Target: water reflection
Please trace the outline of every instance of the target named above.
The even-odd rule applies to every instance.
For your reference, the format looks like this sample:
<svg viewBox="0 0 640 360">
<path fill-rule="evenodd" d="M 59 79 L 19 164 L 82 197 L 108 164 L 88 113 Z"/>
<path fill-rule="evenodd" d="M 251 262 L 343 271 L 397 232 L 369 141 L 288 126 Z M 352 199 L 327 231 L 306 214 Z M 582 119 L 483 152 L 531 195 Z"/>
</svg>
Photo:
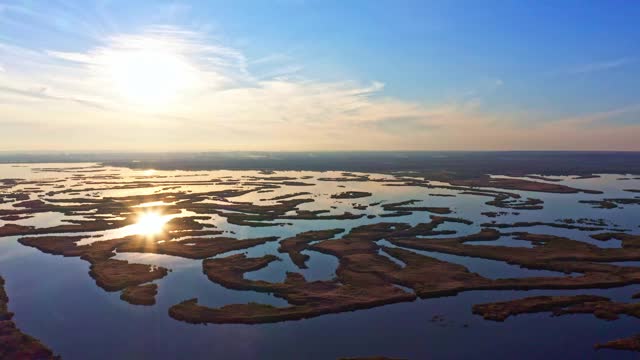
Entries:
<svg viewBox="0 0 640 360">
<path fill-rule="evenodd" d="M 139 234 L 144 235 L 150 236 L 155 235 L 161 233 L 164 229 L 166 222 L 170 220 L 171 216 L 163 216 L 157 212 L 146 212 L 140 214 L 136 223 L 135 226 Z"/>
</svg>

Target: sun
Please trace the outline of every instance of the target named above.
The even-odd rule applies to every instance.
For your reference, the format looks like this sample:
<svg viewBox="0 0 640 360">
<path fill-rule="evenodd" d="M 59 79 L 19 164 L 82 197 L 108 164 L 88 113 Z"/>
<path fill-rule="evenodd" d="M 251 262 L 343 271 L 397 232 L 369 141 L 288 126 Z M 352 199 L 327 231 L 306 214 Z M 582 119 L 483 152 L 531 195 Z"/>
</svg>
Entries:
<svg viewBox="0 0 640 360">
<path fill-rule="evenodd" d="M 127 101 L 135 105 L 150 108 L 162 108 L 175 101 L 193 87 L 196 81 L 195 69 L 183 55 L 156 45 L 142 46 L 136 49 L 122 50 L 110 54 L 106 63 L 108 76 L 116 92 Z"/>
<path fill-rule="evenodd" d="M 138 233 L 144 235 L 155 235 L 163 232 L 167 219 L 158 213 L 152 212 L 148 212 L 140 215 L 137 221 L 136 226 Z"/>
</svg>

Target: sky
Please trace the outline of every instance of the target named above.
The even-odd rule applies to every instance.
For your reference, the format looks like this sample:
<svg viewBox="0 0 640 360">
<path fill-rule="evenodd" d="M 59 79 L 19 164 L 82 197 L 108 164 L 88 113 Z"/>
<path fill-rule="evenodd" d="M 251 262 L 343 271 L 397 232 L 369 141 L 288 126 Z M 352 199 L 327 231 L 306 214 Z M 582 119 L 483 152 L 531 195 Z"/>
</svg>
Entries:
<svg viewBox="0 0 640 360">
<path fill-rule="evenodd" d="M 0 151 L 260 151 L 417 150 L 640 150 L 640 13 L 640 1 L 443 1 L 236 0 L 232 1 L 0 0 Z"/>
</svg>

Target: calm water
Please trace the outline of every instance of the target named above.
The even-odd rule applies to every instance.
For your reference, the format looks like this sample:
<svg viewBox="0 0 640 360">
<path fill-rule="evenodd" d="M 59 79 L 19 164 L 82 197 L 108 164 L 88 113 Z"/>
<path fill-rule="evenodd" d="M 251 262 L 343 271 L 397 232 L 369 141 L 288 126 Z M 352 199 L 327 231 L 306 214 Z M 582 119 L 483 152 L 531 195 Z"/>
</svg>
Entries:
<svg viewBox="0 0 640 360">
<path fill-rule="evenodd" d="M 195 296 L 202 305 L 215 306 L 253 301 L 285 307 L 286 301 L 264 293 L 229 290 L 208 280 L 202 272 L 202 261 L 164 255 L 125 253 L 115 257 L 135 262 L 165 266 L 173 270 L 168 276 L 155 282 L 160 286 L 156 305 L 148 307 L 131 305 L 119 299 L 119 292 L 107 292 L 98 287 L 88 274 L 89 264 L 83 260 L 50 255 L 17 243 L 17 237 L 0 238 L 0 273 L 6 280 L 6 288 L 17 325 L 25 332 L 38 338 L 66 359 L 213 358 L 234 359 L 277 358 L 334 359 L 339 357 L 380 355 L 415 359 L 438 358 L 456 359 L 475 358 L 636 358 L 632 353 L 606 350 L 594 351 L 592 345 L 637 333 L 639 319 L 625 317 L 613 322 L 605 322 L 590 315 L 552 317 L 547 313 L 512 317 L 501 323 L 486 321 L 470 312 L 473 304 L 545 294 L 594 294 L 631 302 L 631 294 L 640 291 L 640 285 L 603 290 L 548 291 L 471 291 L 455 296 L 396 304 L 367 310 L 328 315 L 306 320 L 259 325 L 190 325 L 168 317 L 168 307 Z M 421 199 L 425 202 L 413 205 L 451 207 L 457 216 L 474 221 L 473 225 L 447 223 L 437 230 L 452 229 L 462 235 L 477 232 L 482 222 L 553 221 L 562 218 L 600 218 L 634 233 L 640 232 L 640 205 L 627 205 L 620 209 L 596 209 L 577 201 L 616 197 L 635 197 L 622 189 L 640 189 L 639 180 L 616 180 L 624 175 L 605 175 L 596 179 L 573 180 L 564 177 L 561 183 L 580 188 L 605 191 L 604 195 L 574 194 L 567 195 L 519 192 L 522 196 L 543 199 L 545 209 L 540 211 L 506 210 L 509 214 L 495 218 L 484 217 L 481 212 L 504 210 L 483 204 L 491 198 L 460 194 L 451 190 L 387 186 L 380 183 L 317 181 L 319 177 L 338 177 L 338 172 L 279 172 L 267 176 L 315 177 L 298 181 L 311 182 L 314 186 L 280 188 L 268 193 L 250 193 L 231 200 L 270 203 L 260 200 L 295 192 L 311 192 L 315 201 L 298 207 L 307 210 L 329 209 L 331 214 L 346 212 L 380 215 L 384 212 L 380 205 L 354 211 L 353 205 Z M 223 217 L 215 216 L 209 222 L 224 230 L 233 231 L 237 238 L 272 236 L 288 237 L 303 231 L 336 228 L 348 229 L 364 224 L 386 221 L 415 224 L 429 221 L 427 213 L 416 212 L 409 216 L 351 220 L 285 220 L 292 225 L 258 228 L 230 225 Z M 309 269 L 300 271 L 285 254 L 277 253 L 278 243 L 272 243 L 220 255 L 246 253 L 250 256 L 273 254 L 282 259 L 261 270 L 245 274 L 246 278 L 281 282 L 288 270 L 302 272 L 308 280 L 326 280 L 334 277 L 338 261 L 335 257 L 310 251 Z M 525 269 L 497 261 L 426 252 L 419 253 L 467 266 L 470 270 L 490 278 L 564 275 L 553 272 Z M 72 180 L 73 173 L 34 170 L 40 168 L 92 165 L 35 164 L 23 167 L 0 165 L 0 178 L 47 179 L 67 179 L 63 185 L 86 184 L 78 187 L 79 195 L 57 194 L 59 198 L 83 197 L 96 192 L 82 189 L 102 186 L 87 183 L 112 180 Z M 112 174 L 122 176 L 127 181 L 146 179 L 188 181 L 224 177 L 263 176 L 254 171 L 168 172 L 106 168 L 101 172 L 85 176 Z M 539 226 L 506 230 L 562 235 L 601 246 L 620 247 L 620 241 L 601 242 L 590 239 L 588 232 Z M 11 223 L 43 227 L 59 225 L 68 217 L 55 213 L 41 213 L 34 218 Z M 98 191 L 97 196 L 123 196 L 154 193 L 164 187 Z M 330 195 L 347 190 L 372 192 L 374 196 L 358 199 L 331 199 Z M 526 242 L 504 237 L 497 242 L 477 242 L 472 245 L 528 246 Z M 188 185 L 180 189 L 199 192 L 238 187 L 234 186 Z M 124 229 L 95 233 L 104 235 L 100 240 L 122 236 Z M 428 196 L 436 193 L 457 195 L 453 197 Z M 431 321 L 434 315 L 442 316 L 444 321 Z M 0 204 L 0 208 L 11 208 L 11 204 Z M 638 266 L 638 262 L 628 262 L 627 266 Z M 51 185 L 39 187 L 49 192 Z M 181 176 L 169 179 L 160 176 Z"/>
</svg>

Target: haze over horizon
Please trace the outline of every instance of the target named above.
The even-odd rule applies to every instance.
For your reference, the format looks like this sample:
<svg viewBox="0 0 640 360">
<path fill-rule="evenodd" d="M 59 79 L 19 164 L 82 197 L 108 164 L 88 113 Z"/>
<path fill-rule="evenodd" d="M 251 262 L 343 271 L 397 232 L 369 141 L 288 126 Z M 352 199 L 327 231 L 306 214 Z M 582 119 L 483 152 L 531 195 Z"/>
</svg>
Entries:
<svg viewBox="0 0 640 360">
<path fill-rule="evenodd" d="M 274 3 L 247 1 L 139 1 L 132 3 L 119 0 L 81 3 L 70 1 L 0 1 L 0 126 L 3 136 L 0 151 L 201 151 L 444 150 L 640 150 L 640 68 L 639 29 L 640 2 L 610 7 L 607 2 L 577 1 L 550 3 L 512 1 L 488 2 L 353 2 L 282 0 Z"/>
</svg>

